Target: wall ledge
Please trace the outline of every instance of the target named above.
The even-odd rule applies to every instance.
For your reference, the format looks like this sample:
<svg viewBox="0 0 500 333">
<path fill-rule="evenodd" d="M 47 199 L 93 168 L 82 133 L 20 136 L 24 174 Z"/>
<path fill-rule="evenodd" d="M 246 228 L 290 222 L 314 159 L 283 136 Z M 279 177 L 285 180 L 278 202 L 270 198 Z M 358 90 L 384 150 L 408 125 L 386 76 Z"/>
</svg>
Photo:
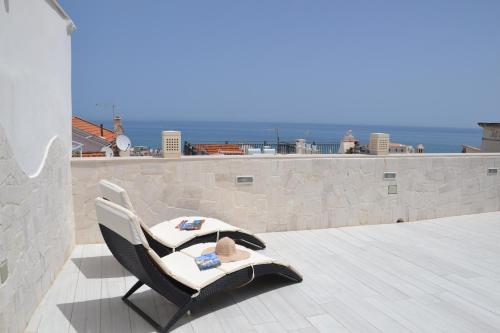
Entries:
<svg viewBox="0 0 500 333">
<path fill-rule="evenodd" d="M 307 155 L 292 154 L 284 155 L 240 155 L 238 156 L 222 155 L 183 156 L 179 159 L 148 157 L 123 157 L 117 158 L 97 157 L 71 158 L 72 165 L 82 165 L 90 163 L 128 163 L 132 164 L 137 163 L 150 163 L 195 161 L 220 160 L 311 160 L 348 160 L 357 159 L 361 160 L 368 159 L 380 159 L 384 160 L 393 159 L 419 159 L 442 158 L 473 158 L 496 157 L 500 157 L 500 153 L 473 153 L 469 154 L 457 153 L 427 153 L 423 154 L 401 154 L 379 155 L 371 155 L 355 154 L 351 155 L 345 154 L 329 154 Z"/>
</svg>

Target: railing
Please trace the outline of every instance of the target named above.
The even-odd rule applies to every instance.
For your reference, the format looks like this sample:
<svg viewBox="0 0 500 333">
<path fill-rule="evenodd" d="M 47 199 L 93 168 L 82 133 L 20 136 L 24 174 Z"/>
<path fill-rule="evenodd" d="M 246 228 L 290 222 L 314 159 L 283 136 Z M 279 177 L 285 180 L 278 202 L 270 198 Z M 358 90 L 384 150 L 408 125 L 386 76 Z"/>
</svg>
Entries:
<svg viewBox="0 0 500 333">
<path fill-rule="evenodd" d="M 82 157 L 83 147 L 83 143 L 78 142 L 76 141 L 72 141 L 72 156 L 75 157 Z"/>
<path fill-rule="evenodd" d="M 215 142 L 211 142 L 204 142 L 203 144 L 214 144 L 223 145 L 225 144 L 238 145 L 245 155 L 249 153 L 249 149 L 256 149 L 263 153 L 265 149 L 273 149 L 278 154 L 294 154 L 298 153 L 309 154 L 335 154 L 339 151 L 340 143 L 306 143 L 304 147 L 300 148 L 298 152 L 296 143 L 256 141 L 239 142 L 223 141 Z M 192 144 L 188 142 L 185 142 L 183 151 L 185 155 L 200 155 L 207 153 L 193 148 L 197 144 Z"/>
<path fill-rule="evenodd" d="M 340 147 L 340 143 L 317 143 L 316 146 L 317 147 L 316 150 L 317 150 L 319 154 L 337 154 Z"/>
<path fill-rule="evenodd" d="M 279 143 L 255 142 L 257 143 L 238 143 L 241 149 L 247 154 L 249 149 L 258 149 L 262 152 L 266 149 L 273 149 L 278 154 L 292 154 L 296 153 L 296 146 L 295 144 L 279 142 L 281 143 Z"/>
</svg>

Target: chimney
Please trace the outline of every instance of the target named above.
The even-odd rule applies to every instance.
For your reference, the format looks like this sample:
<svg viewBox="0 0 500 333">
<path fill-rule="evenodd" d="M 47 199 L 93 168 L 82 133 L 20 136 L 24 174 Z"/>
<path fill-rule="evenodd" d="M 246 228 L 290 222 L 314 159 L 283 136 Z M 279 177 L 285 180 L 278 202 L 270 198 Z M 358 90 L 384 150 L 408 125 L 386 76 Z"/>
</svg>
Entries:
<svg viewBox="0 0 500 333">
<path fill-rule="evenodd" d="M 103 124 L 100 124 L 100 136 L 103 137 L 104 137 L 104 133 Z"/>
<path fill-rule="evenodd" d="M 124 133 L 123 126 L 122 127 L 121 117 L 119 116 L 115 116 L 113 120 L 114 130 L 114 131 L 116 135 L 120 135 Z"/>
</svg>

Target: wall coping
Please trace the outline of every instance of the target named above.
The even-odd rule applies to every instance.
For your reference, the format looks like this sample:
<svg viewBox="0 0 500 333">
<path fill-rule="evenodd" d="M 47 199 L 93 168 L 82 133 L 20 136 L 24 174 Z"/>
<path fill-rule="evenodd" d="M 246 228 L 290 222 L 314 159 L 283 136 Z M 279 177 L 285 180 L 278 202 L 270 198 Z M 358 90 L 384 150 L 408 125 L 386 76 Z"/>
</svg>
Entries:
<svg viewBox="0 0 500 333">
<path fill-rule="evenodd" d="M 307 155 L 299 154 L 277 155 L 211 155 L 183 156 L 180 158 L 162 158 L 146 156 L 113 158 L 103 157 L 97 157 L 71 158 L 71 164 L 75 166 L 93 163 L 128 163 L 132 164 L 140 162 L 145 163 L 180 162 L 218 160 L 245 160 L 249 159 L 254 160 L 305 160 L 320 159 L 324 160 L 351 159 L 393 159 L 408 158 L 412 159 L 425 158 L 473 158 L 496 157 L 500 157 L 500 153 L 470 153 L 466 154 L 462 153 L 426 153 L 422 154 L 396 154 L 384 155 L 344 154 L 329 154 Z"/>
</svg>

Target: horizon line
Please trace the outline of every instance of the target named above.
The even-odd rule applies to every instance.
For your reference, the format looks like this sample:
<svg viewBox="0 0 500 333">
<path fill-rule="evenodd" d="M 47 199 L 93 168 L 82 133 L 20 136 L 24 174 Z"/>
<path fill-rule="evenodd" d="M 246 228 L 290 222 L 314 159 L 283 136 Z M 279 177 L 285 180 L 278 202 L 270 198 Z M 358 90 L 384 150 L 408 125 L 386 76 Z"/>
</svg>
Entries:
<svg viewBox="0 0 500 333">
<path fill-rule="evenodd" d="M 134 118 L 128 118 L 121 116 L 125 125 L 127 121 L 147 123 L 156 122 L 183 122 L 206 123 L 239 123 L 262 124 L 287 124 L 322 125 L 329 126 L 327 125 L 344 126 L 362 126 L 385 127 L 400 127 L 413 128 L 460 129 L 480 129 L 477 121 L 476 126 L 465 127 L 467 126 L 420 125 L 389 124 L 378 124 L 356 123 L 342 123 L 324 122 L 302 121 L 279 121 L 271 120 L 265 121 L 243 120 L 218 120 L 210 119 L 212 120 L 198 119 L 195 120 L 191 119 L 166 119 L 150 118 L 146 120 Z M 102 118 L 96 117 L 86 118 L 94 122 L 107 122 L 112 123 L 112 119 Z M 73 116 L 80 116 L 73 113 Z"/>
</svg>

